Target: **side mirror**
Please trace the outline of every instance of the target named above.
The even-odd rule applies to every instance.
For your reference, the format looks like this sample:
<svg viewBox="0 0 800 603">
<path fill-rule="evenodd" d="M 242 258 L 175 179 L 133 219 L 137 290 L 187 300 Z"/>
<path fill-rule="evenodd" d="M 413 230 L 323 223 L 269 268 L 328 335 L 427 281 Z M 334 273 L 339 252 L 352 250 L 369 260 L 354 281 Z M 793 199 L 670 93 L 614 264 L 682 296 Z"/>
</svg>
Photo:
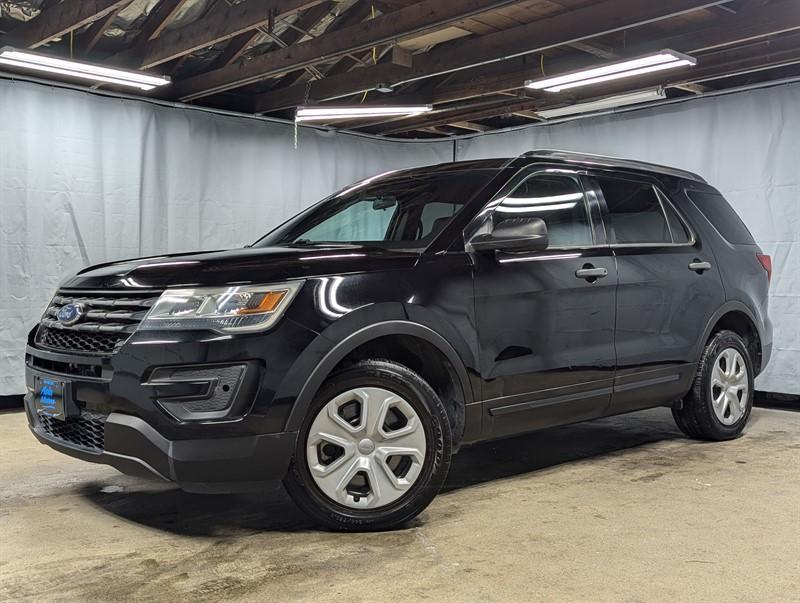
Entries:
<svg viewBox="0 0 800 603">
<path fill-rule="evenodd" d="M 475 252 L 492 251 L 527 252 L 546 250 L 548 244 L 547 224 L 541 218 L 533 217 L 519 217 L 506 219 L 492 225 L 490 231 L 475 235 L 466 245 L 466 250 Z"/>
</svg>

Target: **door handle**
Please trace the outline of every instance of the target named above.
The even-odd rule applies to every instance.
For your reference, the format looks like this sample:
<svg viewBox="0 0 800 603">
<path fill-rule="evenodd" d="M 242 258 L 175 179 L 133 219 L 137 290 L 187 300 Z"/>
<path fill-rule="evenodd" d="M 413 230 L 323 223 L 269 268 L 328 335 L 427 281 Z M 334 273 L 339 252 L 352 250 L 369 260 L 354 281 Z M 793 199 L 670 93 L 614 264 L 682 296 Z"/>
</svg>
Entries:
<svg viewBox="0 0 800 603">
<path fill-rule="evenodd" d="M 602 267 L 598 268 L 590 264 L 586 264 L 581 268 L 575 271 L 575 275 L 576 277 L 585 279 L 590 282 L 593 282 L 598 279 L 606 277 L 608 273 L 607 269 Z"/>
<path fill-rule="evenodd" d="M 712 267 L 711 263 L 707 261 L 701 261 L 698 259 L 696 259 L 690 263 L 689 262 L 688 268 L 691 270 L 701 274 L 705 271 L 710 270 Z"/>
</svg>

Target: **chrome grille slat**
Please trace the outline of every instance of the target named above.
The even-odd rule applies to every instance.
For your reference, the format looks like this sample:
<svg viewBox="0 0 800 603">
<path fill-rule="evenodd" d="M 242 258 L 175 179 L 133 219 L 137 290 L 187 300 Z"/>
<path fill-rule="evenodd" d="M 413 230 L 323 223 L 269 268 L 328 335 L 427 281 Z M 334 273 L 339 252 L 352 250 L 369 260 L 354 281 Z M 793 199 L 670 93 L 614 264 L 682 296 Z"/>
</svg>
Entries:
<svg viewBox="0 0 800 603">
<path fill-rule="evenodd" d="M 154 304 L 158 297 L 141 299 L 131 298 L 120 298 L 116 299 L 110 298 L 92 298 L 80 296 L 75 297 L 57 296 L 53 300 L 53 304 L 57 304 L 60 306 L 70 303 L 81 303 L 95 307 L 106 307 L 117 308 L 122 307 L 145 308 L 149 309 Z"/>
<path fill-rule="evenodd" d="M 125 343 L 160 295 L 159 291 L 133 292 L 122 292 L 118 295 L 108 291 L 98 291 L 96 295 L 90 291 L 82 291 L 73 294 L 62 290 L 55 295 L 42 320 L 36 338 L 36 345 L 49 349 L 77 352 L 83 354 L 113 354 Z M 72 325 L 64 325 L 57 320 L 57 314 L 61 307 L 71 303 L 81 303 L 86 311 L 81 321 Z"/>
<path fill-rule="evenodd" d="M 116 323 L 97 323 L 91 322 L 81 323 L 68 327 L 63 325 L 56 320 L 43 319 L 40 324 L 51 329 L 55 329 L 72 331 L 95 332 L 119 332 L 134 333 L 137 323 L 130 324 Z"/>
</svg>

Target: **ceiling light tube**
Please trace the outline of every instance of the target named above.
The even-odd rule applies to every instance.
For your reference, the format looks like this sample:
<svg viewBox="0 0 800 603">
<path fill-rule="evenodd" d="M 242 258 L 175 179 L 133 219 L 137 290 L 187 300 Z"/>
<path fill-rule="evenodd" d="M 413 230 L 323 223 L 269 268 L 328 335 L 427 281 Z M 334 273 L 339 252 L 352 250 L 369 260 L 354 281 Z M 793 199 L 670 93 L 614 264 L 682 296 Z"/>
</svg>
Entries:
<svg viewBox="0 0 800 603">
<path fill-rule="evenodd" d="M 694 65 L 695 64 L 687 60 L 680 60 L 673 62 L 645 67 L 634 70 L 618 73 L 606 75 L 582 81 L 569 83 L 548 88 L 544 89 L 549 92 L 558 92 L 580 86 L 590 85 L 643 74 L 677 67 Z"/>
<path fill-rule="evenodd" d="M 0 63 L 20 68 L 46 72 L 84 79 L 138 88 L 142 90 L 149 90 L 169 83 L 170 79 L 165 76 L 159 76 L 133 71 L 112 68 L 94 64 L 58 58 L 40 54 L 17 50 L 11 47 L 2 47 L 0 51 Z"/>
<path fill-rule="evenodd" d="M 296 111 L 296 121 L 320 121 L 342 119 L 349 119 L 365 117 L 398 116 L 412 116 L 432 111 L 432 105 L 385 106 L 361 106 L 323 106 L 315 107 L 299 106 Z"/>
<path fill-rule="evenodd" d="M 525 86 L 532 89 L 541 89 L 552 92 L 557 92 L 579 86 L 596 84 L 601 82 L 640 75 L 645 73 L 684 66 L 692 66 L 696 65 L 696 59 L 687 55 L 671 50 L 663 50 L 654 54 L 609 64 L 594 68 L 581 70 L 553 77 L 526 81 Z"/>
<path fill-rule="evenodd" d="M 662 89 L 657 89 L 610 97 L 590 102 L 576 104 L 564 107 L 536 111 L 536 114 L 546 119 L 550 119 L 564 116 L 603 110 L 652 101 L 666 99 L 666 95 Z"/>
</svg>

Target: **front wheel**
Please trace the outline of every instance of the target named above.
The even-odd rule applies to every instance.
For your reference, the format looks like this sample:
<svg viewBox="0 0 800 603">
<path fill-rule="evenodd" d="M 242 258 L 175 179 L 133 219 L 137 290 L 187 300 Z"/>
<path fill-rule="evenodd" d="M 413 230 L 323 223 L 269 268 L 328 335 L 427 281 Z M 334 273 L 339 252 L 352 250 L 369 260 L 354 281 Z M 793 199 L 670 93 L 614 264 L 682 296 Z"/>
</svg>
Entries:
<svg viewBox="0 0 800 603">
<path fill-rule="evenodd" d="M 678 427 L 687 435 L 694 438 L 709 440 L 728 440 L 739 436 L 745 427 L 752 408 L 754 393 L 754 372 L 752 362 L 745 343 L 739 335 L 731 331 L 724 330 L 715 334 L 708 343 L 699 364 L 693 387 L 684 399 L 681 408 L 672 411 Z"/>
<path fill-rule="evenodd" d="M 443 484 L 449 467 L 452 443 L 448 416 L 438 396 L 420 376 L 406 367 L 389 361 L 372 360 L 361 362 L 330 377 L 318 392 L 300 431 L 292 465 L 284 483 L 291 497 L 305 512 L 327 527 L 343 531 L 386 530 L 401 525 L 420 513 L 434 498 Z"/>
</svg>

